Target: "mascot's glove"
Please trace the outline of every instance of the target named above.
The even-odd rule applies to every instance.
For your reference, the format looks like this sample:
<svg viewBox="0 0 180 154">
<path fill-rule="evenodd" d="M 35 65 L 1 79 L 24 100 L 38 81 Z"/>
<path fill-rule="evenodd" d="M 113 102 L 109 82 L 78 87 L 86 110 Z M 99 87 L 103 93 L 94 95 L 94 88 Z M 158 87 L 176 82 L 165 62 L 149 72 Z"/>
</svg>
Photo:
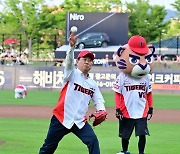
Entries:
<svg viewBox="0 0 180 154">
<path fill-rule="evenodd" d="M 153 113 L 153 108 L 149 108 L 147 118 L 149 121 L 152 117 Z"/>
<path fill-rule="evenodd" d="M 123 116 L 123 115 L 120 109 L 118 107 L 116 110 L 116 118 L 119 118 L 117 119 L 122 120 Z"/>
<path fill-rule="evenodd" d="M 93 117 L 94 117 L 93 126 L 96 126 L 100 124 L 106 119 L 107 113 L 107 112 L 103 110 L 98 110 L 100 111 L 97 111 L 89 116 L 89 120 L 90 119 Z"/>
</svg>

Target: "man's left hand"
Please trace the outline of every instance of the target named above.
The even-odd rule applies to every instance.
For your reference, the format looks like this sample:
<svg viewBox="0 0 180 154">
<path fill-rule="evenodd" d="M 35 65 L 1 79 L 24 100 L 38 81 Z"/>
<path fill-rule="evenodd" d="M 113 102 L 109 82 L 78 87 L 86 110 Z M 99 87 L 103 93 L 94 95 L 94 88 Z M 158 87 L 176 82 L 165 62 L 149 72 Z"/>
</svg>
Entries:
<svg viewBox="0 0 180 154">
<path fill-rule="evenodd" d="M 107 113 L 107 112 L 103 110 L 98 110 L 100 111 L 96 111 L 94 114 L 90 114 L 92 115 L 88 118 L 90 118 L 94 117 L 93 126 L 96 126 L 100 124 L 106 119 Z"/>
</svg>

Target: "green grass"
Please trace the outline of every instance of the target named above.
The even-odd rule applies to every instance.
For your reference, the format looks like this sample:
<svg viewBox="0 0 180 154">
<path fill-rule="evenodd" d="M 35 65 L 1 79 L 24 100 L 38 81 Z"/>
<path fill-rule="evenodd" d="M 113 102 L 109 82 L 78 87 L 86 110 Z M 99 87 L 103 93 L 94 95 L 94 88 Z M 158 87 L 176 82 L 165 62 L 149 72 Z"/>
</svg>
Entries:
<svg viewBox="0 0 180 154">
<path fill-rule="evenodd" d="M 25 119 L 21 118 L 17 119 L 13 118 L 0 118 L 0 142 L 3 141 L 6 143 L 0 145 L 0 154 L 37 154 L 46 136 L 49 125 L 49 119 Z M 179 134 L 180 123 L 158 123 L 149 121 L 149 128 L 151 136 L 147 137 L 146 154 L 166 154 L 179 153 L 179 149 L 180 133 Z M 55 106 L 57 102 L 59 96 L 59 92 L 55 91 L 28 91 L 28 97 L 25 99 L 14 99 L 14 90 L 0 90 L 0 105 L 19 105 L 48 106 Z M 118 121 L 106 121 L 101 125 L 94 128 L 94 130 L 99 139 L 101 151 L 102 154 L 114 154 L 121 150 L 120 138 L 118 136 Z M 57 150 L 54 154 L 72 154 L 76 153 L 80 154 L 84 154 L 88 153 L 86 146 L 73 134 L 69 134 L 61 141 Z M 180 109 L 180 95 L 174 94 L 154 94 L 154 107 L 160 109 Z M 103 95 L 106 102 L 106 107 L 114 107 L 114 96 L 113 92 L 104 92 Z M 138 138 L 134 137 L 134 134 L 133 134 L 130 141 L 129 150 L 132 154 L 138 154 L 137 146 Z"/>
<path fill-rule="evenodd" d="M 14 91 L 12 90 L 3 90 L 1 91 L 0 92 L 0 97 L 1 95 L 0 101 L 0 105 L 20 105 L 41 106 L 54 106 L 57 102 L 59 96 L 59 92 L 57 91 L 28 91 L 28 95 L 27 95 L 26 99 L 15 99 L 14 96 Z"/>
<path fill-rule="evenodd" d="M 154 94 L 153 96 L 154 104 L 154 108 L 165 109 L 180 109 L 180 94 Z"/>
<path fill-rule="evenodd" d="M 0 145 L 0 154 L 37 154 L 46 136 L 49 125 L 49 120 L 45 119 L 18 119 L 0 118 L 0 131 L 1 129 L 0 137 L 0 141 L 5 141 L 5 144 Z M 149 122 L 149 128 L 151 135 L 150 137 L 147 137 L 146 152 L 148 154 L 168 154 L 179 153 L 179 148 L 180 134 L 179 132 L 180 124 L 176 124 L 170 123 L 169 124 L 163 123 L 153 123 Z M 94 130 L 99 139 L 101 151 L 102 154 L 114 154 L 120 150 L 121 150 L 120 138 L 118 136 L 118 122 L 114 122 L 106 121 L 101 125 L 94 128 Z M 84 154 L 88 153 L 86 146 L 73 134 L 68 134 L 70 135 L 65 136 L 63 140 L 59 144 L 59 146 L 55 153 L 56 154 L 72 154 L 76 153 L 80 154 Z M 130 141 L 129 150 L 133 154 L 138 154 L 137 147 L 138 138 L 133 134 Z"/>
<path fill-rule="evenodd" d="M 26 99 L 15 99 L 14 96 L 14 91 L 12 90 L 1 90 L 0 93 L 1 98 L 0 99 L 0 105 L 24 105 L 43 106 L 54 106 L 58 103 L 57 102 L 59 95 L 60 92 L 58 91 L 28 91 L 28 95 Z M 153 94 L 154 106 L 154 108 L 163 109 L 180 109 L 180 95 L 176 94 Z M 106 107 L 114 107 L 114 93 L 112 92 L 103 92 L 103 95 L 106 103 Z"/>
</svg>

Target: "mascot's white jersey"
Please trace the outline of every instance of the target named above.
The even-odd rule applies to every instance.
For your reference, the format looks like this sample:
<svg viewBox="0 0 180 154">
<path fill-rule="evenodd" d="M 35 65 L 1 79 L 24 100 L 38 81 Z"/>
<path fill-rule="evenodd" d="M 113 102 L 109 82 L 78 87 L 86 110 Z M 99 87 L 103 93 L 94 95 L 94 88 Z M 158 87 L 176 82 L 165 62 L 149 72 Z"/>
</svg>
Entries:
<svg viewBox="0 0 180 154">
<path fill-rule="evenodd" d="M 132 77 L 122 72 L 121 72 L 117 78 L 115 83 L 112 89 L 116 92 L 122 94 L 123 97 L 121 101 L 121 108 L 125 110 L 126 110 L 126 112 L 125 117 L 130 118 L 136 119 L 144 117 L 145 114 L 147 114 L 147 111 L 144 110 L 147 109 L 148 105 L 146 94 L 152 91 L 152 88 L 151 88 L 149 76 L 147 75 L 139 79 L 135 78 Z"/>
<path fill-rule="evenodd" d="M 95 106 L 96 110 L 105 110 L 104 101 L 104 100 L 96 83 L 93 79 L 89 78 L 85 78 L 82 72 L 74 67 L 74 52 L 72 48 L 71 50 L 67 52 L 65 67 L 64 74 L 64 82 L 65 84 L 61 92 L 57 105 L 53 111 L 53 113 L 57 118 L 65 127 L 69 129 L 75 124 L 76 124 L 78 128 L 82 128 L 87 120 L 86 115 L 87 109 L 88 111 L 88 106 L 91 100 L 92 100 Z"/>
</svg>

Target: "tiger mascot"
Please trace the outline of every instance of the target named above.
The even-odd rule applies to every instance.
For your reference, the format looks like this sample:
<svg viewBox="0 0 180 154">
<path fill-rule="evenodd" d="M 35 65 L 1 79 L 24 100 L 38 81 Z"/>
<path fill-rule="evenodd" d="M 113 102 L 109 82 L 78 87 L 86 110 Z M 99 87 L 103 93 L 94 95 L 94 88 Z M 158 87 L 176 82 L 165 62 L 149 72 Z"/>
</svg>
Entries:
<svg viewBox="0 0 180 154">
<path fill-rule="evenodd" d="M 147 120 L 151 119 L 153 113 L 153 109 L 152 90 L 150 82 L 150 78 L 148 74 L 152 71 L 153 67 L 153 55 L 156 49 L 152 46 L 148 46 L 145 39 L 141 36 L 137 35 L 131 37 L 128 41 L 128 43 L 118 49 L 116 59 L 115 58 L 116 66 L 121 70 L 117 78 L 113 87 L 113 90 L 115 93 L 116 117 L 119 119 L 119 137 L 121 138 L 122 150 L 116 154 L 131 154 L 128 151 L 128 147 L 130 138 L 135 127 L 135 136 L 139 136 L 139 140 L 138 145 L 139 154 L 144 154 L 145 147 L 146 141 L 146 135 L 149 135 L 149 131 L 147 125 Z"/>
</svg>

